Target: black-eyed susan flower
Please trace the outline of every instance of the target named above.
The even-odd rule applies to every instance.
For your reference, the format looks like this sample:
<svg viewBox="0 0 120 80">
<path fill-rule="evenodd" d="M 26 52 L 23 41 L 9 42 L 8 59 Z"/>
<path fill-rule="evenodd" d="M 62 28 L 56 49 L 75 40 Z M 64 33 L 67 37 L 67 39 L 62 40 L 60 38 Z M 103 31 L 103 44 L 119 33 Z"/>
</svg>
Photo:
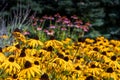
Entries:
<svg viewBox="0 0 120 80">
<path fill-rule="evenodd" d="M 18 75 L 16 74 L 12 74 L 14 75 L 11 75 L 4 79 L 5 80 L 26 80 L 22 77 L 18 77 Z"/>
<path fill-rule="evenodd" d="M 48 75 L 49 74 L 45 73 L 41 75 L 40 80 L 50 80 Z"/>
<path fill-rule="evenodd" d="M 0 36 L 0 39 L 8 39 L 9 37 L 5 34 L 4 34 Z"/>
<path fill-rule="evenodd" d="M 4 62 L 3 61 L 7 58 L 6 57 L 1 51 L 0 54 L 0 64 Z"/>
<path fill-rule="evenodd" d="M 12 33 L 16 40 L 20 41 L 24 43 L 26 42 L 26 38 L 23 34 L 18 31 L 15 31 Z"/>
<path fill-rule="evenodd" d="M 1 65 L 0 68 L 4 69 L 6 73 L 13 74 L 15 74 L 19 72 L 21 68 L 19 65 L 20 64 L 17 64 L 14 56 L 11 56 L 6 59 L 4 61 Z"/>
<path fill-rule="evenodd" d="M 103 72 L 103 68 L 102 70 L 99 65 L 95 62 L 96 63 L 90 63 L 88 68 L 86 65 L 86 69 L 84 71 L 85 73 L 89 73 L 95 75 L 93 76 L 98 76 L 99 75 Z"/>
<path fill-rule="evenodd" d="M 120 70 L 120 65 L 117 60 L 117 56 L 113 55 L 115 56 L 111 56 L 111 61 L 109 62 L 109 66 L 111 66 L 115 68 L 119 68 Z"/>
<path fill-rule="evenodd" d="M 40 76 L 41 73 L 39 68 L 35 66 L 36 65 L 31 63 L 33 62 L 27 61 L 24 63 L 24 68 L 19 72 L 18 76 L 23 77 L 27 78 L 25 79 L 30 79 L 31 78 L 36 76 L 34 75 L 38 76 L 36 75 Z M 36 64 L 38 64 L 37 62 Z"/>
<path fill-rule="evenodd" d="M 46 41 L 45 43 L 45 47 L 50 47 L 51 46 L 55 48 L 61 48 L 63 45 L 63 43 L 59 41 L 54 39 L 52 35 L 51 37 L 51 40 Z"/>
<path fill-rule="evenodd" d="M 43 42 L 42 42 L 37 38 L 33 39 L 31 39 L 27 40 L 27 45 L 34 48 L 37 47 L 42 47 L 43 46 Z"/>
<path fill-rule="evenodd" d="M 112 67 L 109 67 L 105 70 L 107 71 L 104 71 L 101 75 L 101 77 L 108 79 L 113 78 L 115 80 L 119 80 L 118 76 L 117 75 Z"/>
</svg>

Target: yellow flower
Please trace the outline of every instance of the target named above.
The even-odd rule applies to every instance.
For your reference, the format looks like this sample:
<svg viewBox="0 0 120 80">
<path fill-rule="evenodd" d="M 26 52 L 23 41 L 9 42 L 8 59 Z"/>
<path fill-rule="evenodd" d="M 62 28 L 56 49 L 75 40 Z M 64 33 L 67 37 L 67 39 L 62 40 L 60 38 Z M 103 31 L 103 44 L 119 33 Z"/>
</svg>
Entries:
<svg viewBox="0 0 120 80">
<path fill-rule="evenodd" d="M 39 47 L 43 46 L 43 43 L 39 40 L 34 39 L 31 39 L 27 40 L 27 45 L 34 48 L 35 47 Z"/>
<path fill-rule="evenodd" d="M 15 74 L 19 72 L 21 68 L 16 62 L 14 57 L 11 56 L 9 57 L 5 60 L 4 61 L 1 65 L 0 68 L 3 68 L 4 69 L 6 73 L 13 74 Z"/>
<path fill-rule="evenodd" d="M 51 46 L 55 48 L 61 48 L 63 45 L 63 43 L 57 40 L 53 39 L 54 40 L 49 40 L 45 42 L 45 47 L 50 47 Z"/>
<path fill-rule="evenodd" d="M 86 70 L 85 68 L 84 73 L 89 73 L 95 75 L 93 76 L 97 76 L 100 75 L 103 71 L 103 69 L 101 69 L 98 63 L 95 62 L 91 63 L 90 62 L 89 67 L 86 67 Z"/>
<path fill-rule="evenodd" d="M 27 80 L 21 77 L 17 77 L 19 76 L 16 74 L 12 74 L 14 75 L 9 76 L 5 79 L 3 80 Z"/>
<path fill-rule="evenodd" d="M 26 43 L 26 39 L 24 35 L 22 33 L 18 32 L 14 32 L 12 33 L 16 40 L 20 41 L 24 43 Z"/>
<path fill-rule="evenodd" d="M 114 68 L 119 68 L 120 70 L 120 65 L 117 60 L 117 56 L 111 56 L 111 61 L 109 62 L 109 66 L 112 66 Z"/>
<path fill-rule="evenodd" d="M 4 34 L 0 36 L 0 39 L 8 39 L 8 36 L 5 34 Z"/>
<path fill-rule="evenodd" d="M 0 64 L 4 62 L 3 61 L 7 58 L 6 57 L 1 51 L 0 54 Z"/>
<path fill-rule="evenodd" d="M 36 64 L 32 64 L 30 61 L 26 61 L 24 64 L 24 68 L 19 72 L 18 76 L 21 77 L 25 77 L 26 79 L 30 79 L 31 78 L 36 76 L 34 75 L 38 76 L 36 75 L 40 76 L 41 73 L 39 68 L 34 65 Z"/>
<path fill-rule="evenodd" d="M 48 75 L 49 74 L 46 73 L 42 74 L 40 80 L 50 80 Z"/>
<path fill-rule="evenodd" d="M 85 42 L 89 43 L 93 43 L 95 41 L 93 39 L 87 38 L 86 37 Z"/>
<path fill-rule="evenodd" d="M 33 57 L 29 56 L 26 52 L 26 48 L 23 48 L 21 51 L 21 52 L 16 59 L 16 61 L 22 68 L 23 66 L 27 59 L 28 60 L 33 60 Z"/>
<path fill-rule="evenodd" d="M 104 71 L 101 75 L 101 77 L 105 78 L 109 80 L 111 78 L 113 78 L 115 80 L 119 80 L 119 79 L 117 75 L 114 71 L 112 67 L 108 67 L 105 72 Z"/>
<path fill-rule="evenodd" d="M 66 40 L 60 41 L 64 44 L 69 44 L 67 45 L 71 44 L 69 43 L 73 41 L 69 38 L 64 39 Z"/>
</svg>

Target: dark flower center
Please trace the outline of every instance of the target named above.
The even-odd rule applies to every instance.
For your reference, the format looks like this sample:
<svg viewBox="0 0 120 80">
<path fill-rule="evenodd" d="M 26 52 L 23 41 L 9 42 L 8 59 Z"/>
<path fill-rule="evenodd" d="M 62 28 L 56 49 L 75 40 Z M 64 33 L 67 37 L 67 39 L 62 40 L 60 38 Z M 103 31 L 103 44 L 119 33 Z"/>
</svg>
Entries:
<svg viewBox="0 0 120 80">
<path fill-rule="evenodd" d="M 54 36 L 50 36 L 50 40 L 54 40 L 56 38 Z"/>
<path fill-rule="evenodd" d="M 110 73 L 114 72 L 112 68 L 110 68 L 112 67 L 108 68 L 106 72 Z"/>
<path fill-rule="evenodd" d="M 94 68 L 97 67 L 93 64 L 92 63 L 91 68 Z"/>
<path fill-rule="evenodd" d="M 39 37 L 37 35 L 33 38 L 36 40 L 39 40 Z"/>
<path fill-rule="evenodd" d="M 25 68 L 29 68 L 33 65 L 28 61 L 26 61 L 24 65 Z"/>
<path fill-rule="evenodd" d="M 49 76 L 45 73 L 41 76 L 40 80 L 49 80 Z"/>
<path fill-rule="evenodd" d="M 106 55 L 106 52 L 104 51 L 101 53 L 104 55 Z"/>
<path fill-rule="evenodd" d="M 85 80 L 94 80 L 94 77 L 92 76 L 88 76 L 88 78 L 87 76 Z"/>
<path fill-rule="evenodd" d="M 53 51 L 53 47 L 51 46 L 50 45 L 47 49 L 47 51 Z"/>
<path fill-rule="evenodd" d="M 17 28 L 13 31 L 16 32 L 21 32 L 21 30 Z"/>
<path fill-rule="evenodd" d="M 10 62 L 14 62 L 14 58 L 12 57 L 10 57 L 9 60 Z"/>
<path fill-rule="evenodd" d="M 2 52 L 2 48 L 0 46 L 0 52 Z"/>
<path fill-rule="evenodd" d="M 97 47 L 96 47 L 92 49 L 95 51 L 99 51 Z"/>
<path fill-rule="evenodd" d="M 112 56 L 111 59 L 113 61 L 115 61 L 117 59 L 116 56 Z"/>
<path fill-rule="evenodd" d="M 13 78 L 16 79 L 17 79 L 18 75 L 17 77 L 17 74 L 13 74 Z"/>
<path fill-rule="evenodd" d="M 20 57 L 25 57 L 26 56 L 25 51 L 26 48 L 23 48 L 21 52 Z"/>
<path fill-rule="evenodd" d="M 64 57 L 64 60 L 67 61 L 70 59 L 68 57 Z"/>
<path fill-rule="evenodd" d="M 18 44 L 14 46 L 17 48 L 20 49 L 20 45 Z"/>
<path fill-rule="evenodd" d="M 60 58 L 64 58 L 64 55 L 60 53 L 57 53 L 57 56 Z"/>
<path fill-rule="evenodd" d="M 80 37 L 79 39 L 78 37 L 78 42 L 84 42 L 85 40 L 85 39 Z"/>
<path fill-rule="evenodd" d="M 80 70 L 80 67 L 78 66 L 74 69 L 79 70 Z"/>
<path fill-rule="evenodd" d="M 20 57 L 25 57 L 26 56 L 25 52 L 21 52 Z"/>
<path fill-rule="evenodd" d="M 39 62 L 38 61 L 34 61 L 35 66 L 36 65 L 39 65 Z"/>
<path fill-rule="evenodd" d="M 82 57 L 78 56 L 75 58 L 79 60 L 79 59 Z"/>
</svg>

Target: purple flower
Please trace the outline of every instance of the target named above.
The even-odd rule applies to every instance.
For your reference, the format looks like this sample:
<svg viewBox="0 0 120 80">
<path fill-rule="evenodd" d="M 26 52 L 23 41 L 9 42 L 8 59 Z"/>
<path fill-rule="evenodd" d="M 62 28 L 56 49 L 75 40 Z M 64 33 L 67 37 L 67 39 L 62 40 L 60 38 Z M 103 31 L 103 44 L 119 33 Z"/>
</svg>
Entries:
<svg viewBox="0 0 120 80">
<path fill-rule="evenodd" d="M 63 31 L 67 30 L 67 28 L 63 27 L 60 29 Z"/>
<path fill-rule="evenodd" d="M 57 27 L 53 25 L 50 25 L 51 30 L 52 29 L 55 29 Z"/>
</svg>

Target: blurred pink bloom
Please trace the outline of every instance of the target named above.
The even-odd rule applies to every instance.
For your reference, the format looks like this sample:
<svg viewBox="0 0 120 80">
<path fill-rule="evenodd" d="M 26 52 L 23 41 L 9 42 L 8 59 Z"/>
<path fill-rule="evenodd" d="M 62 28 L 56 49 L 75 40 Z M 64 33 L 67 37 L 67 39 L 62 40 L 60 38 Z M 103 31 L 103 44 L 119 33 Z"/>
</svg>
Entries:
<svg viewBox="0 0 120 80">
<path fill-rule="evenodd" d="M 88 22 L 84 24 L 87 26 L 91 26 L 90 22 Z"/>
<path fill-rule="evenodd" d="M 40 22 L 43 22 L 45 20 L 41 19 L 40 18 Z"/>
<path fill-rule="evenodd" d="M 88 26 L 84 25 L 83 24 L 82 29 L 86 32 L 88 32 L 89 29 Z"/>
<path fill-rule="evenodd" d="M 48 19 L 48 16 L 46 15 L 42 17 L 44 19 Z"/>
<path fill-rule="evenodd" d="M 50 25 L 51 30 L 52 29 L 55 29 L 57 27 L 54 25 Z"/>
<path fill-rule="evenodd" d="M 27 31 L 23 32 L 23 35 L 27 35 L 31 34 Z"/>
<path fill-rule="evenodd" d="M 82 20 L 77 20 L 73 23 L 78 24 L 83 24 Z"/>
<path fill-rule="evenodd" d="M 58 23 L 62 21 L 60 17 L 59 19 L 56 20 L 57 24 Z"/>
<path fill-rule="evenodd" d="M 42 30 L 42 28 L 41 27 L 37 27 L 37 30 Z"/>
<path fill-rule="evenodd" d="M 54 30 L 46 30 L 47 35 L 52 35 L 50 36 L 54 35 L 55 31 L 54 33 Z"/>
<path fill-rule="evenodd" d="M 35 22 L 31 25 L 36 26 L 37 24 L 37 22 Z"/>
<path fill-rule="evenodd" d="M 73 24 L 72 23 L 68 23 L 67 26 L 72 27 L 73 27 Z"/>
<path fill-rule="evenodd" d="M 58 13 L 53 16 L 59 18 L 61 17 L 59 13 Z"/>
<path fill-rule="evenodd" d="M 54 20 L 54 17 L 50 16 L 47 18 L 50 20 Z"/>
<path fill-rule="evenodd" d="M 79 18 L 75 15 L 71 16 L 72 19 L 77 19 Z"/>
<path fill-rule="evenodd" d="M 81 28 L 82 30 L 82 25 L 75 25 L 76 28 Z"/>
<path fill-rule="evenodd" d="M 65 20 L 64 19 L 63 24 L 69 24 L 71 22 L 69 20 Z"/>
<path fill-rule="evenodd" d="M 63 31 L 68 30 L 64 27 L 62 27 L 61 30 Z"/>
</svg>

